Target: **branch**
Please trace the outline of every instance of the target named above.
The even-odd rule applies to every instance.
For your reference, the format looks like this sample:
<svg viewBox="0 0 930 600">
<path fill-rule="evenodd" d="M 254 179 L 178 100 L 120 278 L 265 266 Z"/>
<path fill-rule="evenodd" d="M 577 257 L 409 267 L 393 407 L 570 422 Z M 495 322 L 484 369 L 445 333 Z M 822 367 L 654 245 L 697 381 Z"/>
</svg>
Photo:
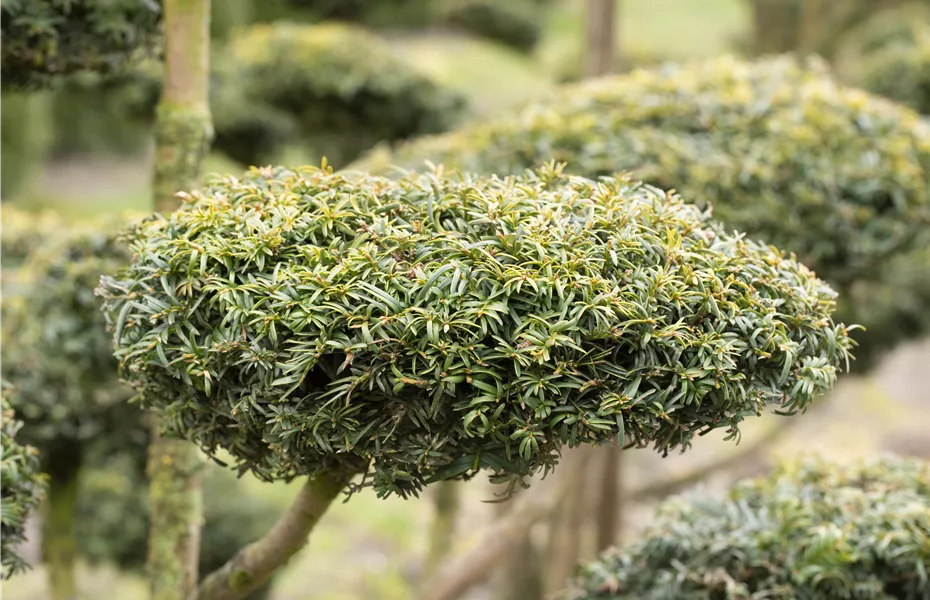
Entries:
<svg viewBox="0 0 930 600">
<path fill-rule="evenodd" d="M 288 510 L 262 538 L 244 547 L 224 565 L 206 577 L 195 592 L 190 596 L 188 600 L 240 600 L 261 586 L 296 553 L 306 545 L 308 537 L 327 509 L 349 482 L 350 476 L 322 475 L 307 481 Z"/>
<path fill-rule="evenodd" d="M 480 541 L 470 550 L 452 559 L 423 585 L 424 592 L 419 600 L 456 600 L 474 585 L 484 580 L 487 576 L 523 538 L 535 523 L 552 512 L 566 493 L 578 484 L 585 470 L 592 448 L 584 447 L 571 452 L 559 473 L 565 473 L 565 477 L 548 477 L 518 496 L 512 509 L 507 516 L 494 522 Z"/>
</svg>

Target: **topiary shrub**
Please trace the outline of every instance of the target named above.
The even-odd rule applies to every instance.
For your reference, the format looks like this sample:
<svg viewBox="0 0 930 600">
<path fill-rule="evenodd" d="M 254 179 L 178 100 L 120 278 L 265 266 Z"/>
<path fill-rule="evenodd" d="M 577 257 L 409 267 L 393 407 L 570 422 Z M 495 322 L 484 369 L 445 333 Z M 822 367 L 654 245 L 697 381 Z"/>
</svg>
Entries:
<svg viewBox="0 0 930 600">
<path fill-rule="evenodd" d="M 849 81 L 876 94 L 882 95 L 902 103 L 923 114 L 930 114 L 930 7 L 917 4 L 881 13 L 848 35 L 837 60 L 839 72 Z"/>
<path fill-rule="evenodd" d="M 804 409 L 814 396 L 830 387 L 850 348 L 846 327 L 832 323 L 833 293 L 804 267 L 770 248 L 727 233 L 676 196 L 620 179 L 590 180 L 568 177 L 551 167 L 514 179 L 420 176 L 397 182 L 382 178 L 351 178 L 314 168 L 263 168 L 240 177 L 215 178 L 174 213 L 138 222 L 130 235 L 133 263 L 116 277 L 103 277 L 100 290 L 124 377 L 136 386 L 142 406 L 159 414 L 170 429 L 215 454 L 222 448 L 262 479 L 367 473 L 364 482 L 381 494 L 415 495 L 428 482 L 464 477 L 486 468 L 498 480 L 513 480 L 555 465 L 561 445 L 605 442 L 619 435 L 628 443 L 666 449 L 688 446 L 695 434 L 725 426 L 735 437 L 741 420 L 773 403 L 789 413 Z"/>
<path fill-rule="evenodd" d="M 112 562 L 124 570 L 140 571 L 146 563 L 148 528 L 148 487 L 144 476 L 145 450 L 138 452 L 127 452 L 93 461 L 96 467 L 87 472 L 80 486 L 76 537 L 79 552 L 92 562 Z M 204 524 L 201 534 L 199 572 L 204 575 L 213 571 L 232 557 L 235 551 L 258 538 L 276 521 L 278 509 L 261 497 L 245 496 L 234 475 L 215 467 L 207 467 L 203 477 Z M 269 596 L 271 584 L 248 596 L 248 600 L 261 600 Z"/>
<path fill-rule="evenodd" d="M 415 135 L 445 130 L 456 120 L 465 105 L 462 97 L 441 87 L 394 56 L 387 45 L 363 29 L 341 24 L 303 25 L 280 22 L 268 25 L 256 25 L 232 37 L 228 51 L 235 68 L 235 85 L 244 91 L 251 105 L 267 106 L 292 117 L 296 123 L 298 136 L 319 155 L 325 155 L 334 164 L 344 164 L 380 140 L 392 141 Z M 251 165 L 258 160 L 246 160 Z"/>
<path fill-rule="evenodd" d="M 787 58 L 748 63 L 726 58 L 689 65 L 665 67 L 566 87 L 549 98 L 497 119 L 473 123 L 455 132 L 405 143 L 392 152 L 377 153 L 349 168 L 379 173 L 390 164 L 423 169 L 426 161 L 480 173 L 518 173 L 549 156 L 568 163 L 568 170 L 591 178 L 630 169 L 636 177 L 666 189 L 676 189 L 692 202 L 711 207 L 723 224 L 793 251 L 844 296 L 853 285 L 881 285 L 889 261 L 922 246 L 930 218 L 930 128 L 906 108 L 835 83 L 818 63 L 801 65 Z M 918 328 L 897 325 L 898 304 L 892 302 L 865 312 L 848 303 L 838 318 L 864 324 L 868 331 L 856 334 L 865 358 L 882 354 L 881 338 L 904 339 L 930 329 L 930 314 Z M 878 323 L 894 324 L 895 332 L 873 331 Z M 919 279 L 908 284 L 914 291 L 924 285 Z M 861 368 L 869 367 L 868 360 L 859 360 Z"/>
<path fill-rule="evenodd" d="M 159 27 L 161 10 L 158 2 L 151 0 L 78 0 L 65 2 L 58 0 L 5 0 L 0 8 L 0 29 L 3 39 L 0 60 L 4 86 L 25 87 L 48 84 L 53 79 L 85 70 L 107 73 L 118 71 L 137 55 L 150 52 L 160 38 Z"/>
<path fill-rule="evenodd" d="M 436 3 L 440 22 L 448 26 L 465 31 L 479 37 L 495 41 L 523 52 L 529 52 L 536 46 L 541 36 L 541 25 L 539 15 L 539 8 L 534 0 L 450 0 Z"/>
<path fill-rule="evenodd" d="M 739 483 L 723 498 L 682 497 L 665 502 L 642 537 L 629 547 L 611 550 L 583 568 L 578 582 L 568 597 L 572 600 L 695 600 L 768 598 L 776 600 L 838 600 L 852 598 L 867 600 L 916 600 L 930 596 L 927 568 L 930 556 L 930 465 L 917 460 L 884 457 L 845 467 L 811 459 L 783 466 L 767 477 Z"/>
<path fill-rule="evenodd" d="M 7 399 L 9 388 L 7 383 L 3 381 L 2 410 L 2 419 L 0 419 L 0 456 L 0 557 L 2 557 L 2 578 L 5 579 L 29 567 L 17 552 L 17 546 L 26 541 L 25 523 L 30 514 L 35 511 L 42 499 L 45 488 L 45 478 L 40 472 L 38 453 L 33 447 L 21 444 L 16 438 L 22 424 L 17 419 Z"/>
</svg>

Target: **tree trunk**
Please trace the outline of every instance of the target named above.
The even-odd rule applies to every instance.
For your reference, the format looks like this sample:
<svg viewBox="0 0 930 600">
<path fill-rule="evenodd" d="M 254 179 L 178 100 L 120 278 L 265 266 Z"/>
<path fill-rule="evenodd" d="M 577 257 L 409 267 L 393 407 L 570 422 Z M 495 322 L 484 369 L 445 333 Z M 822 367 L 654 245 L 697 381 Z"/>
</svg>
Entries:
<svg viewBox="0 0 930 600">
<path fill-rule="evenodd" d="M 797 30 L 800 17 L 798 4 L 804 0 L 752 0 L 753 8 L 753 50 L 756 55 L 782 53 L 793 50 L 797 44 Z"/>
<path fill-rule="evenodd" d="M 586 507 L 587 489 L 591 479 L 583 474 L 578 476 L 577 482 L 563 498 L 560 506 L 553 516 L 550 532 L 549 551 L 549 559 L 546 569 L 546 581 L 545 590 L 548 595 L 555 595 L 565 588 L 567 582 L 573 574 L 581 558 L 583 529 L 586 522 L 590 522 L 590 518 L 586 519 L 587 513 Z M 571 450 L 571 452 L 597 455 L 597 448 L 585 447 Z"/>
<path fill-rule="evenodd" d="M 339 475 L 325 476 L 320 475 L 306 483 L 289 509 L 262 538 L 244 547 L 222 567 L 207 576 L 195 592 L 190 595 L 189 600 L 241 600 L 260 587 L 295 554 L 306 545 L 309 535 L 328 508 L 346 486 L 352 477 Z"/>
<path fill-rule="evenodd" d="M 163 0 L 165 35 L 165 71 L 162 95 L 157 109 L 155 131 L 156 146 L 153 185 L 154 206 L 157 211 L 170 212 L 179 206 L 178 191 L 192 189 L 198 177 L 202 160 L 208 149 L 212 133 L 208 99 L 210 0 Z M 197 448 L 189 441 L 163 438 L 157 430 L 149 447 L 148 472 L 150 483 L 150 529 L 147 567 L 152 600 L 184 600 L 195 590 L 198 578 L 197 567 L 202 516 L 201 477 L 203 462 Z"/>
<path fill-rule="evenodd" d="M 541 556 L 532 539 L 532 527 L 530 527 L 515 544 L 513 549 L 503 561 L 498 574 L 498 600 L 543 600 L 544 594 L 541 566 Z M 497 505 L 497 519 L 505 519 L 516 503 L 516 499 L 507 502 L 503 502 Z M 517 493 L 527 493 L 526 489 Z"/>
<path fill-rule="evenodd" d="M 798 35 L 797 50 L 804 55 L 816 51 L 824 34 L 824 25 L 826 6 L 822 0 L 803 0 L 800 18 Z"/>
<path fill-rule="evenodd" d="M 587 0 L 586 23 L 586 39 L 585 76 L 590 77 L 596 77 L 608 74 L 614 71 L 616 59 L 616 0 Z"/>
<path fill-rule="evenodd" d="M 462 482 L 456 481 L 444 481 L 437 483 L 432 498 L 434 506 L 434 518 L 430 532 L 430 540 L 424 572 L 424 580 L 428 579 L 434 574 L 437 567 L 445 561 L 454 544 L 455 530 L 460 504 L 460 494 Z"/>
<path fill-rule="evenodd" d="M 80 444 L 72 443 L 50 449 L 45 456 L 45 470 L 49 476 L 48 501 L 42 524 L 42 549 L 43 559 L 47 569 L 52 600 L 75 600 L 77 596 L 75 573 L 77 551 L 75 533 L 76 504 L 78 481 L 81 469 L 82 458 Z"/>
<path fill-rule="evenodd" d="M 596 537 L 596 553 L 599 554 L 608 548 L 616 545 L 620 533 L 622 522 L 622 511 L 621 500 L 623 496 L 622 489 L 622 467 L 625 456 L 622 449 L 618 446 L 605 448 L 603 454 L 602 474 L 600 479 L 597 497 L 597 506 L 594 512 Z"/>
</svg>

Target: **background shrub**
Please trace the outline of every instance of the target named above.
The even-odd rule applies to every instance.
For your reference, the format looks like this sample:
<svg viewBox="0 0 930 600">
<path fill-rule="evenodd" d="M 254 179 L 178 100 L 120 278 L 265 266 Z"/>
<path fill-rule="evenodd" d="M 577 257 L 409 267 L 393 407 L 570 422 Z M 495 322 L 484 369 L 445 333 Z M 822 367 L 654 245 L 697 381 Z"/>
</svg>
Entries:
<svg viewBox="0 0 930 600">
<path fill-rule="evenodd" d="M 457 131 L 404 144 L 394 152 L 377 152 L 349 168 L 385 172 L 390 164 L 423 169 L 426 161 L 480 173 L 518 173 L 549 157 L 568 162 L 567 170 L 592 177 L 628 170 L 651 184 L 680 191 L 690 202 L 713 207 L 714 216 L 728 226 L 796 253 L 844 297 L 852 285 L 880 285 L 891 257 L 909 253 L 924 244 L 930 212 L 930 129 L 916 114 L 900 106 L 834 82 L 819 63 L 802 65 L 785 58 L 746 63 L 727 58 L 689 65 L 671 66 L 565 87 L 551 97 L 494 120 L 471 123 Z M 855 335 L 862 347 L 860 366 L 869 367 L 867 357 L 880 354 L 882 337 L 900 340 L 927 332 L 930 317 L 924 317 L 919 327 L 902 326 L 905 320 L 897 318 L 898 304 L 892 302 L 864 313 L 848 303 L 839 319 L 865 324 L 867 331 Z M 925 288 L 928 271 L 909 284 L 911 292 Z M 872 326 L 879 322 L 896 327 L 893 336 Z"/>
<path fill-rule="evenodd" d="M 144 474 L 146 456 L 143 452 L 126 452 L 116 455 L 95 457 L 92 461 L 96 467 L 86 473 L 80 486 L 76 537 L 80 553 L 92 562 L 111 562 L 126 570 L 140 571 L 145 565 L 147 550 L 148 522 L 148 486 Z M 199 572 L 205 576 L 220 567 L 241 548 L 262 536 L 275 523 L 279 510 L 261 497 L 244 496 L 234 474 L 209 465 L 203 479 L 204 520 L 200 551 Z M 249 600 L 261 600 L 267 597 L 271 588 L 270 583 L 249 596 Z"/>
<path fill-rule="evenodd" d="M 151 52 L 159 39 L 160 5 L 152 0 L 81 0 L 64 2 L 59 0 L 5 0 L 0 8 L 0 29 L 3 39 L 0 64 L 3 72 L 3 85 L 20 87 L 48 84 L 52 79 L 85 70 L 107 73 L 120 70 L 134 56 Z"/>
<path fill-rule="evenodd" d="M 28 517 L 38 506 L 44 493 L 46 479 L 39 472 L 40 468 L 38 454 L 34 447 L 21 444 L 16 438 L 21 425 L 7 399 L 9 388 L 6 382 L 3 382 L 2 409 L 2 422 L 0 422 L 0 446 L 2 450 L 0 457 L 0 556 L 2 556 L 2 578 L 5 579 L 28 567 L 18 554 L 16 547 L 25 541 L 25 522 Z"/>
<path fill-rule="evenodd" d="M 362 29 L 340 24 L 304 25 L 281 22 L 254 26 L 231 39 L 229 53 L 235 66 L 235 86 L 246 91 L 246 97 L 254 104 L 268 106 L 293 117 L 304 142 L 335 164 L 344 164 L 380 140 L 396 140 L 415 135 L 445 130 L 454 122 L 465 104 L 460 96 L 442 88 L 395 57 L 387 45 Z"/>
<path fill-rule="evenodd" d="M 583 569 L 575 590 L 569 595 L 572 600 L 693 600 L 766 598 L 790 600 L 837 600 L 856 597 L 863 600 L 916 599 L 927 597 L 930 591 L 926 567 L 930 562 L 930 465 L 921 461 L 886 457 L 844 467 L 813 459 L 783 466 L 767 477 L 739 483 L 723 498 L 685 497 L 666 501 L 642 538 L 627 548 L 613 549 Z"/>
<path fill-rule="evenodd" d="M 476 36 L 498 42 L 524 52 L 531 51 L 539 41 L 541 30 L 538 3 L 533 0 L 449 0 L 436 3 L 441 23 L 468 32 Z"/>
<path fill-rule="evenodd" d="M 728 235 L 694 207 L 667 193 L 614 178 L 595 183 L 547 169 L 516 179 L 446 179 L 431 175 L 393 181 L 381 178 L 349 178 L 317 169 L 263 168 L 239 178 L 217 178 L 174 213 L 141 222 L 131 235 L 134 260 L 129 270 L 102 280 L 101 293 L 124 375 L 136 385 L 143 405 L 162 415 L 169 427 L 213 453 L 222 447 L 262 479 L 310 474 L 371 472 L 367 482 L 381 494 L 414 494 L 428 481 L 458 478 L 485 468 L 502 479 L 526 476 L 555 463 L 559 446 L 614 439 L 665 449 L 688 445 L 695 433 L 726 426 L 734 436 L 742 418 L 774 403 L 789 412 L 804 408 L 813 396 L 830 387 L 850 348 L 845 327 L 832 323 L 833 293 L 804 267 L 771 248 Z"/>
</svg>

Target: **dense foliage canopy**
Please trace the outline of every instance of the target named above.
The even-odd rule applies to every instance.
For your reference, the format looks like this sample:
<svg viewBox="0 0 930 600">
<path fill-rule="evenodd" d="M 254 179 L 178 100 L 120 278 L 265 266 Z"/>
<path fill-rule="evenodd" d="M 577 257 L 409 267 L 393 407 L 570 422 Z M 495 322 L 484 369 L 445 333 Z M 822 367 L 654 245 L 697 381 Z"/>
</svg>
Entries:
<svg viewBox="0 0 930 600">
<path fill-rule="evenodd" d="M 41 219 L 22 215 L 13 218 L 4 207 L 3 254 L 10 248 L 27 254 L 14 274 L 4 273 L 0 353 L 4 375 L 14 386 L 8 397 L 26 426 L 22 432 L 30 442 L 40 446 L 57 439 L 92 440 L 119 445 L 124 436 L 137 434 L 137 409 L 126 404 L 130 391 L 119 384 L 116 362 L 112 355 L 112 344 L 94 295 L 94 288 L 101 274 L 121 268 L 128 260 L 127 251 L 114 239 L 119 227 L 118 220 L 67 226 L 52 215 Z M 25 226 L 23 231 L 16 230 L 17 221 Z M 36 232 L 39 225 L 52 227 Z"/>
<path fill-rule="evenodd" d="M 173 214 L 145 219 L 131 233 L 133 261 L 128 271 L 103 279 L 100 291 L 115 338 L 123 375 L 140 391 L 142 405 L 163 415 L 169 427 L 214 453 L 221 447 L 265 480 L 326 472 L 367 472 L 379 493 L 413 494 L 425 483 L 487 469 L 503 479 L 528 475 L 555 464 L 560 445 L 613 440 L 665 449 L 688 446 L 695 434 L 723 426 L 736 433 L 742 419 L 774 404 L 791 413 L 831 386 L 851 347 L 845 326 L 832 323 L 833 292 L 802 265 L 770 248 L 728 233 L 674 195 L 619 179 L 590 180 L 565 176 L 554 166 L 515 179 L 415 176 L 398 182 L 382 178 L 350 178 L 315 168 L 270 168 L 254 169 L 241 178 L 216 178 Z"/>
<path fill-rule="evenodd" d="M 25 521 L 37 507 L 41 500 L 45 490 L 45 478 L 39 473 L 40 465 L 37 451 L 30 446 L 23 445 L 15 438 L 22 424 L 17 419 L 7 399 L 9 386 L 3 381 L 2 410 L 0 417 L 0 487 L 0 557 L 2 557 L 2 578 L 6 578 L 28 567 L 17 552 L 17 546 L 25 541 Z"/>
<path fill-rule="evenodd" d="M 161 9 L 157 0 L 4 0 L 0 9 L 0 26 L 3 42 L 0 52 L 4 86 L 26 87 L 48 84 L 52 79 L 85 70 L 107 73 L 117 71 L 136 55 L 152 52 L 159 39 Z"/>
<path fill-rule="evenodd" d="M 769 477 L 739 483 L 723 498 L 684 497 L 665 502 L 644 535 L 630 547 L 611 550 L 584 567 L 571 600 L 745 600 L 763 598 L 778 600 L 921 600 L 930 596 L 930 509 L 930 464 L 888 456 L 845 467 L 811 459 L 781 467 Z"/>
<path fill-rule="evenodd" d="M 840 301 L 852 285 L 880 284 L 891 259 L 925 245 L 930 222 L 930 126 L 906 108 L 834 82 L 818 63 L 802 65 L 785 58 L 746 63 L 725 58 L 688 65 L 666 67 L 564 87 L 552 96 L 497 119 L 474 122 L 454 132 L 402 144 L 395 152 L 378 152 L 350 168 L 378 172 L 392 164 L 424 169 L 426 161 L 480 173 L 515 174 L 551 157 L 568 162 L 568 170 L 591 178 L 630 169 L 635 176 L 665 189 L 677 189 L 691 202 L 710 206 L 723 224 L 795 253 L 840 293 Z M 896 326 L 898 305 L 894 302 L 860 311 L 855 304 L 843 304 L 842 320 L 864 324 L 869 331 L 855 334 L 862 346 L 858 361 L 880 350 L 880 338 L 896 340 L 919 334 L 930 327 L 930 316 L 917 328 Z M 929 270 L 909 284 L 914 289 L 928 289 Z M 895 331 L 878 331 L 877 323 L 889 323 Z"/>
</svg>

